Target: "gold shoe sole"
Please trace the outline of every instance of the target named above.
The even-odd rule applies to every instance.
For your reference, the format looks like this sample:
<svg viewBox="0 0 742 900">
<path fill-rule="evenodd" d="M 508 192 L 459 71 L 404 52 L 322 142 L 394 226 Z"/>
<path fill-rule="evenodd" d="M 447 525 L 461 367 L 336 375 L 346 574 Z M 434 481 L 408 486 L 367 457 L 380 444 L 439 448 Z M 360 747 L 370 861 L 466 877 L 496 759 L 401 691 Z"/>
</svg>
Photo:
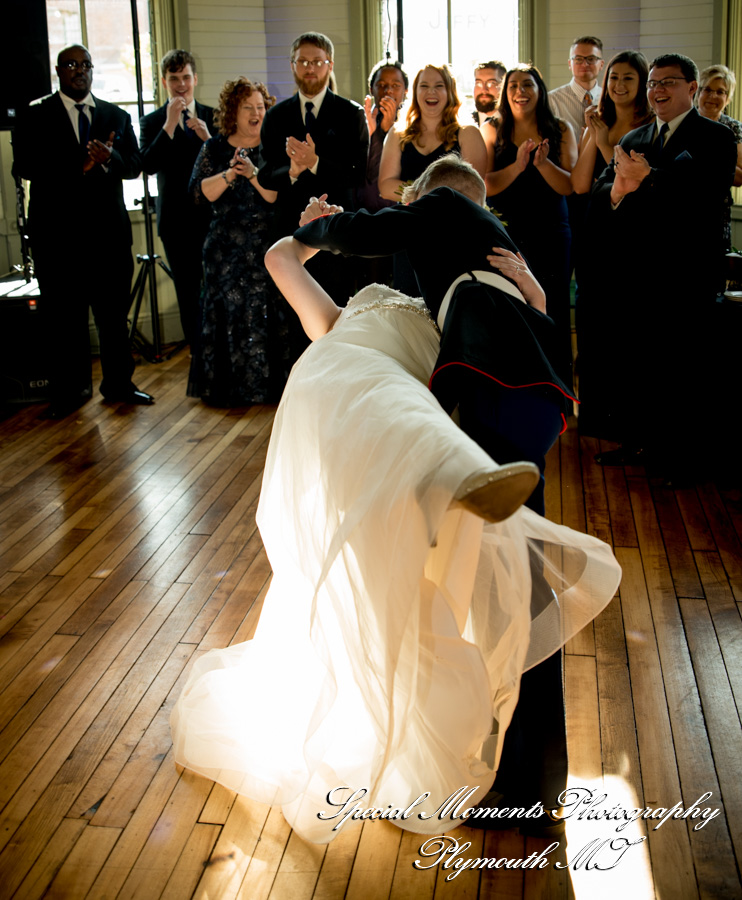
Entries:
<svg viewBox="0 0 742 900">
<path fill-rule="evenodd" d="M 494 471 L 479 473 L 469 477 L 459 486 L 452 503 L 452 507 L 461 507 L 490 522 L 500 522 L 512 515 L 530 496 L 540 480 L 540 472 L 536 465 L 526 462 L 517 462 L 500 466 Z"/>
</svg>

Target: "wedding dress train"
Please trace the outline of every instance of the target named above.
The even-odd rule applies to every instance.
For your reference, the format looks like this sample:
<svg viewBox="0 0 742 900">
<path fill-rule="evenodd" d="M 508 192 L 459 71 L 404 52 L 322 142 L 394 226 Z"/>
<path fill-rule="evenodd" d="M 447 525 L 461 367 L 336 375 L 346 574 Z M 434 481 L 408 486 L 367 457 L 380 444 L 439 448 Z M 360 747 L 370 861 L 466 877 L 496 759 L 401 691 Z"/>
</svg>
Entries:
<svg viewBox="0 0 742 900">
<path fill-rule="evenodd" d="M 607 544 L 548 521 L 524 508 L 502 523 L 487 525 L 469 512 L 449 508 L 457 488 L 469 474 L 493 468 L 492 460 L 446 416 L 426 386 L 438 352 L 438 333 L 423 303 L 376 284 L 358 293 L 331 332 L 312 344 L 295 366 L 275 418 L 257 519 L 274 575 L 253 641 L 209 652 L 196 662 L 171 719 L 177 762 L 258 801 L 279 806 L 294 829 L 305 839 L 326 843 L 339 832 L 342 801 L 363 788 L 359 808 L 384 810 L 397 825 L 421 833 L 442 833 L 462 823 L 440 804 L 461 788 L 467 788 L 466 807 L 474 806 L 492 784 L 504 733 L 516 702 L 521 672 L 552 654 L 611 601 L 621 572 Z"/>
</svg>

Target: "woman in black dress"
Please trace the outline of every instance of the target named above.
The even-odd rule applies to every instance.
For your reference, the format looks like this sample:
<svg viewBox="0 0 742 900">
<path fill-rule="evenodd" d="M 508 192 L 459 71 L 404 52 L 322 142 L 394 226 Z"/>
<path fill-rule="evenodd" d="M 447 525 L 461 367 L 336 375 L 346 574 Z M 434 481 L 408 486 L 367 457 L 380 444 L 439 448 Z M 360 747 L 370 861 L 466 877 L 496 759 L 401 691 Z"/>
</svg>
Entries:
<svg viewBox="0 0 742 900">
<path fill-rule="evenodd" d="M 625 329 L 635 328 L 641 319 L 641 310 L 629 316 L 623 314 L 630 298 L 623 298 L 621 310 L 617 310 L 605 290 L 605 271 L 592 272 L 595 243 L 587 236 L 575 255 L 579 289 L 576 300 L 576 315 L 580 409 L 580 428 L 583 433 L 608 438 L 619 435 L 615 409 L 625 391 L 625 351 L 628 341 Z M 649 105 L 646 87 L 649 71 L 648 63 L 642 52 L 627 49 L 615 55 L 608 64 L 598 105 L 588 107 L 585 113 L 586 128 L 580 143 L 579 158 L 571 175 L 575 193 L 587 193 L 602 172 L 611 162 L 615 146 L 628 132 L 653 120 L 654 112 Z"/>
<path fill-rule="evenodd" d="M 260 155 L 260 130 L 266 109 L 275 102 L 263 84 L 242 77 L 224 84 L 214 122 L 220 133 L 203 144 L 189 186 L 196 203 L 211 203 L 213 214 L 203 251 L 205 277 L 200 312 L 200 328 L 191 368 L 187 393 L 219 407 L 278 401 L 289 370 L 287 332 L 279 296 L 262 262 L 267 244 L 270 204 L 276 201 L 276 192 L 261 187 L 256 174 L 262 163 Z"/>
<path fill-rule="evenodd" d="M 557 326 L 556 370 L 565 383 L 571 387 L 570 258 L 570 231 L 566 198 L 572 191 L 570 174 L 577 157 L 576 141 L 570 125 L 554 116 L 549 106 L 547 87 L 535 66 L 518 66 L 507 71 L 500 96 L 494 168 L 485 178 L 489 205 L 494 207 L 546 293 L 548 314 Z"/>
</svg>

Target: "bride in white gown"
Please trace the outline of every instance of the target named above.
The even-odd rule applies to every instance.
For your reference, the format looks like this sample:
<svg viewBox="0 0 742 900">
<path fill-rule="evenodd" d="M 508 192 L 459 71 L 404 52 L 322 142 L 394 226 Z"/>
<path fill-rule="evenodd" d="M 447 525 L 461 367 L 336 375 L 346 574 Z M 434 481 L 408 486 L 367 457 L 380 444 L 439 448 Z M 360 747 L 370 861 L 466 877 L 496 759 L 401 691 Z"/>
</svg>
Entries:
<svg viewBox="0 0 742 900">
<path fill-rule="evenodd" d="M 196 663 L 171 718 L 177 762 L 258 801 L 279 806 L 298 835 L 315 842 L 329 842 L 354 804 L 341 812 L 342 802 L 358 791 L 358 808 L 383 810 L 401 828 L 437 835 L 461 824 L 461 819 L 437 812 L 446 799 L 466 787 L 466 808 L 475 806 L 492 784 L 504 733 L 516 702 L 521 672 L 552 654 L 611 601 L 621 574 L 610 549 L 598 540 L 554 524 L 524 508 L 495 525 L 455 505 L 461 484 L 497 468 L 491 459 L 448 418 L 426 387 L 438 353 L 439 334 L 423 303 L 376 284 L 364 289 L 341 312 L 301 268 L 307 248 L 287 237 L 270 252 L 267 265 L 315 341 L 295 365 L 278 410 L 267 458 L 257 520 L 274 575 L 254 640 L 203 655 Z M 532 599 L 532 568 L 545 576 Z M 408 815 L 394 813 L 418 801 Z"/>
</svg>

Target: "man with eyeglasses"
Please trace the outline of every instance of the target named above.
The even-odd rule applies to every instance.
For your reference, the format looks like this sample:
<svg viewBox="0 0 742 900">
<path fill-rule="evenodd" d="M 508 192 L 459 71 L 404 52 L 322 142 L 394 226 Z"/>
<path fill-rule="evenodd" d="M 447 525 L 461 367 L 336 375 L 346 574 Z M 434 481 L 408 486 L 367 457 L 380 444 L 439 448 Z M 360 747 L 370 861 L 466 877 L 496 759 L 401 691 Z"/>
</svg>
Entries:
<svg viewBox="0 0 742 900">
<path fill-rule="evenodd" d="M 328 36 L 315 32 L 308 32 L 296 37 L 291 49 L 291 64 L 297 93 L 273 106 L 266 112 L 261 131 L 261 140 L 265 164 L 257 177 L 265 188 L 278 191 L 274 238 L 292 233 L 311 197 L 327 194 L 347 209 L 354 209 L 354 190 L 362 183 L 366 167 L 369 139 L 364 110 L 359 104 L 337 95 L 331 88 L 334 48 Z M 353 291 L 353 269 L 350 260 L 338 266 L 336 260 L 318 255 L 309 267 L 312 273 L 338 304 L 344 305 Z M 296 315 L 286 307 L 294 328 L 292 334 L 295 354 L 307 344 Z"/>
<path fill-rule="evenodd" d="M 477 126 L 481 128 L 492 120 L 499 100 L 502 84 L 507 71 L 505 65 L 498 61 L 489 61 L 478 64 L 474 72 L 474 80 L 473 97 L 475 105 L 475 111 L 473 117 Z"/>
<path fill-rule="evenodd" d="M 600 74 L 604 66 L 602 41 L 594 36 L 587 35 L 575 38 L 570 48 L 568 63 L 572 76 L 571 81 L 549 92 L 549 102 L 553 113 L 571 124 L 578 142 L 585 127 L 584 113 L 587 108 L 598 103 L 601 91 L 601 83 Z"/>
<path fill-rule="evenodd" d="M 143 168 L 150 175 L 157 175 L 158 194 L 156 204 L 158 232 L 164 246 L 173 277 L 185 340 L 191 345 L 197 329 L 197 318 L 202 279 L 202 252 L 211 214 L 208 205 L 195 205 L 188 189 L 193 168 L 203 143 L 211 137 L 214 109 L 196 101 L 194 94 L 198 81 L 195 57 L 186 50 L 177 49 L 167 52 L 160 63 L 162 83 L 169 97 L 166 104 L 140 119 L 140 134 Z"/>
<path fill-rule="evenodd" d="M 711 472 L 712 461 L 708 445 L 709 422 L 700 426 L 695 419 L 709 411 L 721 387 L 711 376 L 713 369 L 712 333 L 718 288 L 723 271 L 723 207 L 735 174 L 736 146 L 733 133 L 725 126 L 700 116 L 692 103 L 699 81 L 696 63 L 682 54 L 666 54 L 652 61 L 646 91 L 658 120 L 628 133 L 615 148 L 613 165 L 605 170 L 592 191 L 589 231 L 600 234 L 602 251 L 595 254 L 587 270 L 593 283 L 589 292 L 615 311 L 615 328 L 610 338 L 626 357 L 622 396 L 616 401 L 621 449 L 599 455 L 597 461 L 606 466 L 650 462 L 673 484 L 688 481 Z M 631 259 L 615 255 L 617 249 L 626 247 L 632 241 Z"/>
<path fill-rule="evenodd" d="M 99 389 L 106 400 L 137 404 L 152 404 L 152 396 L 138 389 L 131 381 L 135 366 L 129 345 L 127 322 L 133 267 L 131 226 L 123 197 L 122 180 L 139 176 L 141 159 L 129 115 L 118 107 L 92 95 L 93 65 L 87 48 L 73 44 L 59 52 L 56 69 L 60 91 L 34 101 L 21 116 L 13 137 L 15 175 L 31 181 L 29 224 L 34 263 L 40 289 L 40 309 L 47 339 L 52 404 L 45 415 L 50 418 L 64 418 L 88 400 L 92 394 L 88 315 L 92 307 L 98 332 L 103 378 Z"/>
<path fill-rule="evenodd" d="M 502 84 L 507 71 L 505 65 L 501 62 L 492 60 L 478 64 L 474 72 L 474 80 L 473 97 L 475 105 L 474 120 L 479 128 L 486 145 L 488 157 L 487 172 L 494 168 L 494 147 L 496 136 L 496 132 L 493 126 L 496 110 L 500 95 Z"/>
</svg>

